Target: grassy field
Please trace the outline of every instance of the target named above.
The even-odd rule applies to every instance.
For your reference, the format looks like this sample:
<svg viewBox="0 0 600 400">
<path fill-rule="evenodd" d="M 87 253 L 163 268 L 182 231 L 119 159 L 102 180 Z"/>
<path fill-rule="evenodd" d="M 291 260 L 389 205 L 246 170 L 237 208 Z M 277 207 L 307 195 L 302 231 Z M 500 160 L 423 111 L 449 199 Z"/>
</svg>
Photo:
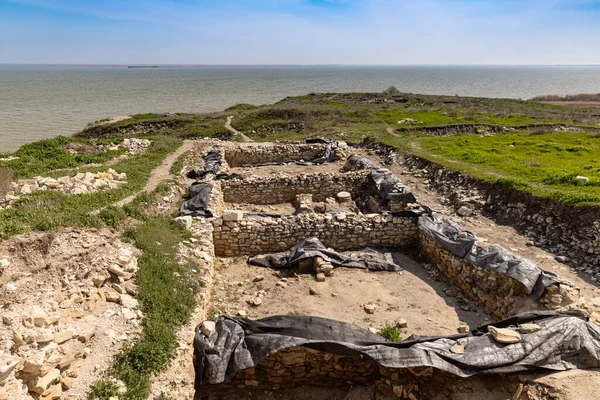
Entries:
<svg viewBox="0 0 600 400">
<path fill-rule="evenodd" d="M 555 133 L 535 135 L 525 132 L 499 134 L 494 136 L 462 135 L 438 138 L 432 137 L 413 139 L 415 152 L 420 155 L 469 174 L 492 181 L 500 180 L 537 195 L 554 198 L 570 204 L 600 203 L 600 135 L 585 132 L 577 133 Z M 577 179 L 579 175 L 588 179 Z"/>
<path fill-rule="evenodd" d="M 111 167 L 120 172 L 127 173 L 127 184 L 119 189 L 76 195 L 67 195 L 58 191 L 39 191 L 21 197 L 11 208 L 0 211 L 0 238 L 4 238 L 20 233 L 32 230 L 46 231 L 66 226 L 73 226 L 77 227 L 86 226 L 97 227 L 102 223 L 99 216 L 90 214 L 91 211 L 96 210 L 124 198 L 133 193 L 143 188 L 150 175 L 151 170 L 160 164 L 165 157 L 181 145 L 181 140 L 165 136 L 150 137 L 154 141 L 146 153 L 123 160 Z M 44 175 L 53 175 L 53 168 L 57 166 L 63 167 L 64 163 L 56 164 L 51 161 L 52 157 L 48 156 L 49 162 L 42 165 L 37 171 Z M 108 167 L 92 167 L 73 170 L 62 171 L 60 175 L 74 175 L 79 172 L 93 172 L 104 171 Z M 18 174 L 29 176 L 26 170 L 15 168 Z"/>
</svg>

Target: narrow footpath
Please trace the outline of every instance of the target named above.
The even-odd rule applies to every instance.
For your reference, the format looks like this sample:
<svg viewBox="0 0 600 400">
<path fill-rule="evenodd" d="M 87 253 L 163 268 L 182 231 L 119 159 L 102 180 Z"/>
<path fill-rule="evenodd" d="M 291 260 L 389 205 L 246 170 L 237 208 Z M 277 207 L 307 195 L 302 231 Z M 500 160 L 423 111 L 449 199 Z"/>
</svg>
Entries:
<svg viewBox="0 0 600 400">
<path fill-rule="evenodd" d="M 243 138 L 245 142 L 253 142 L 253 140 L 249 137 L 231 126 L 231 123 L 233 119 L 233 116 L 228 116 L 225 124 L 225 128 L 232 132 L 235 135 L 239 136 Z"/>
</svg>

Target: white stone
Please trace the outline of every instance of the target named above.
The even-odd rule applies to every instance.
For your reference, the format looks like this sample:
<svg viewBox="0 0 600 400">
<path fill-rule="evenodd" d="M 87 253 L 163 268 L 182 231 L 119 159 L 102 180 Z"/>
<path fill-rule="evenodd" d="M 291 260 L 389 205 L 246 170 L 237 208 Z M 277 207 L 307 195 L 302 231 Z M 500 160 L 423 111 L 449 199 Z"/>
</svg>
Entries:
<svg viewBox="0 0 600 400">
<path fill-rule="evenodd" d="M 207 337 L 209 337 L 215 333 L 216 333 L 216 323 L 213 321 L 204 321 L 201 325 L 200 329 L 203 335 Z"/>
<path fill-rule="evenodd" d="M 181 216 L 173 219 L 173 221 L 174 225 L 180 228 L 185 230 L 189 230 L 192 226 L 193 220 L 192 216 Z"/>
<path fill-rule="evenodd" d="M 519 333 L 513 330 L 506 328 L 497 328 L 493 326 L 489 326 L 488 331 L 494 338 L 497 342 L 502 343 L 508 344 L 517 343 L 521 341 L 521 337 Z"/>
<path fill-rule="evenodd" d="M 244 213 L 243 211 L 239 210 L 224 210 L 222 216 L 223 220 L 226 221 L 239 221 L 243 219 Z"/>
</svg>

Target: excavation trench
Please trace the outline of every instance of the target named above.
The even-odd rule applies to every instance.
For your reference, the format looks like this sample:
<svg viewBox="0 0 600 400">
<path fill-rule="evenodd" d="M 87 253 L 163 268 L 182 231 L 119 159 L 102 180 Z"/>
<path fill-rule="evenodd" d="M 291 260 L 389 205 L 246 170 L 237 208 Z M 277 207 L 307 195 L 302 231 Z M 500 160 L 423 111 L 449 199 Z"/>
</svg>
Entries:
<svg viewBox="0 0 600 400">
<path fill-rule="evenodd" d="M 294 145 L 220 144 L 210 149 L 223 154 L 219 172 L 244 174 L 243 179 L 207 180 L 212 186 L 208 207 L 212 214 L 212 239 L 215 257 L 209 257 L 214 271 L 214 288 L 208 318 L 221 315 L 238 316 L 255 320 L 276 315 L 295 317 L 312 316 L 345 322 L 375 332 L 386 326 L 397 326 L 401 336 L 447 336 L 527 311 L 567 310 L 578 302 L 579 290 L 568 282 L 550 277 L 541 288 L 518 274 L 486 265 L 478 259 L 469 259 L 424 228 L 425 209 L 419 205 L 398 201 L 399 194 L 406 195 L 405 190 L 398 181 L 392 190 L 380 178 L 387 170 L 344 168 L 347 149 L 338 152 L 336 161 L 315 165 L 298 165 L 320 157 L 325 145 Z M 196 395 L 198 399 L 228 398 L 232 393 L 243 398 L 301 398 L 312 393 L 319 398 L 429 398 L 434 394 L 448 399 L 457 393 L 482 395 L 489 379 L 476 377 L 462 379 L 428 366 L 412 368 L 384 368 L 355 354 L 301 346 L 273 352 L 252 367 L 228 372 L 224 381 L 206 374 L 207 368 L 196 365 Z M 386 272 L 339 267 L 325 277 L 295 265 L 280 270 L 248 265 L 246 257 L 274 255 L 287 252 L 300 241 L 310 237 L 318 238 L 328 248 L 347 255 L 365 256 L 362 250 L 372 249 L 401 267 L 400 271 Z M 512 395 L 523 385 L 515 375 L 486 388 L 492 398 Z M 196 363 L 211 364 L 196 348 Z M 206 224 L 205 218 L 193 219 L 191 229 L 198 223 Z M 200 325 L 196 335 L 196 343 L 204 337 Z M 460 242 L 466 237 L 462 231 L 455 239 Z M 506 252 L 529 268 L 517 255 Z M 451 221 L 435 222 L 450 227 Z M 262 165 L 250 168 L 246 164 Z"/>
</svg>

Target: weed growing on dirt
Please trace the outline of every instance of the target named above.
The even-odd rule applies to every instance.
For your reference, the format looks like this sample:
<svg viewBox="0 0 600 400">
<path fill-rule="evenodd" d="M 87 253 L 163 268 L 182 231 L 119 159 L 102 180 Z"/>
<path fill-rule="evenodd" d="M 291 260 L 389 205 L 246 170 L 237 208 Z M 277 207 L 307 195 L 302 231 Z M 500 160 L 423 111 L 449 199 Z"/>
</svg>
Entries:
<svg viewBox="0 0 600 400">
<path fill-rule="evenodd" d="M 91 391 L 88 397 L 89 400 L 99 399 L 100 400 L 108 400 L 111 398 L 119 398 L 119 392 L 116 383 L 106 380 L 100 380 L 93 384 L 91 388 Z"/>
<path fill-rule="evenodd" d="M 107 225 L 113 228 L 113 229 L 117 229 L 121 224 L 127 217 L 127 213 L 122 208 L 111 205 L 101 210 L 98 215 L 101 220 Z"/>
<path fill-rule="evenodd" d="M 401 342 L 402 340 L 400 333 L 397 327 L 393 325 L 389 324 L 385 324 L 378 332 L 378 336 L 379 335 L 388 340 L 392 342 Z"/>
<path fill-rule="evenodd" d="M 180 174 L 183 168 L 185 160 L 186 160 L 190 152 L 186 151 L 179 156 L 172 165 L 169 172 L 171 173 L 171 174 L 176 176 Z"/>
<path fill-rule="evenodd" d="M 169 217 L 149 217 L 146 222 L 124 233 L 125 238 L 133 241 L 143 252 L 138 262 L 139 267 L 137 279 L 141 309 L 145 317 L 142 325 L 143 331 L 139 340 L 135 343 L 126 345 L 116 358 L 113 370 L 115 377 L 125 382 L 128 390 L 122 398 L 128 400 L 146 399 L 150 389 L 150 376 L 163 370 L 176 349 L 178 341 L 176 333 L 179 327 L 187 322 L 195 306 L 195 302 L 192 287 L 189 283 L 189 265 L 179 265 L 176 259 L 177 248 L 179 243 L 189 238 L 189 233 L 173 226 Z M 182 280 L 180 276 L 187 276 Z"/>
</svg>

